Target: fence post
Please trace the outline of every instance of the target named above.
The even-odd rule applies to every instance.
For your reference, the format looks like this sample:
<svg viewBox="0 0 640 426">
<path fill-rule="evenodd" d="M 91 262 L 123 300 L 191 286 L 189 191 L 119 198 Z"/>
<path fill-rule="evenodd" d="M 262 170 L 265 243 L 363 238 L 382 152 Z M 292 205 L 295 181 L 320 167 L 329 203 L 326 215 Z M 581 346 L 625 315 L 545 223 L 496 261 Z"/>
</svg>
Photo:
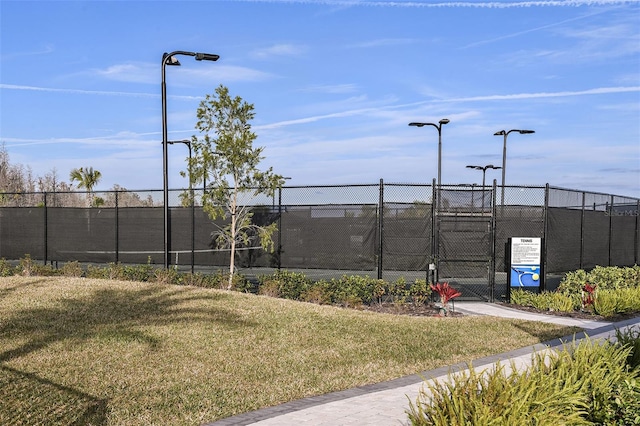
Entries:
<svg viewBox="0 0 640 426">
<path fill-rule="evenodd" d="M 581 214 L 580 233 L 580 245 L 579 264 L 579 268 L 583 270 L 584 260 L 584 229 L 586 201 L 586 192 L 582 191 L 582 210 Z"/>
<path fill-rule="evenodd" d="M 549 206 L 550 186 L 548 182 L 545 186 L 544 206 L 543 217 L 543 225 L 542 248 L 542 253 L 541 258 L 542 266 L 541 264 L 543 278 L 542 280 L 542 284 L 540 287 L 540 291 L 546 290 L 547 272 L 547 261 L 548 227 L 548 214 Z"/>
<path fill-rule="evenodd" d="M 435 177 L 432 181 L 432 234 L 431 251 L 431 255 L 433 262 L 435 266 L 434 279 L 434 284 L 439 281 L 438 243 L 439 245 L 439 228 L 437 215 L 438 215 L 436 200 L 436 197 L 439 197 L 439 193 L 437 193 L 436 184 L 436 180 Z"/>
<path fill-rule="evenodd" d="M 610 197 L 610 206 L 608 210 L 609 215 L 609 219 L 608 242 L 608 266 L 612 266 L 612 257 L 611 253 L 612 247 L 612 223 L 614 204 L 614 197 L 612 194 Z"/>
<path fill-rule="evenodd" d="M 115 263 L 117 264 L 119 261 L 119 213 L 118 198 L 119 192 L 116 188 L 115 193 L 115 209 L 114 213 L 115 219 Z"/>
<path fill-rule="evenodd" d="M 638 251 L 640 248 L 640 199 L 636 203 L 636 236 L 634 240 L 636 244 L 633 250 L 633 265 L 637 265 L 640 259 L 638 259 Z"/>
<path fill-rule="evenodd" d="M 493 182 L 491 202 L 490 237 L 490 246 L 489 275 L 489 282 L 490 302 L 495 302 L 495 295 L 496 251 L 496 202 L 497 182 L 495 178 Z M 483 191 L 483 205 L 484 203 L 484 189 Z"/>
<path fill-rule="evenodd" d="M 46 266 L 48 259 L 48 229 L 47 206 L 47 194 L 46 190 L 43 194 L 43 218 L 44 222 L 43 227 L 43 235 L 44 239 L 43 246 L 43 262 Z"/>
<path fill-rule="evenodd" d="M 379 184 L 379 190 L 378 213 L 378 251 L 377 278 L 382 280 L 383 264 L 383 243 L 384 221 L 384 187 L 383 180 L 381 177 Z"/>
</svg>

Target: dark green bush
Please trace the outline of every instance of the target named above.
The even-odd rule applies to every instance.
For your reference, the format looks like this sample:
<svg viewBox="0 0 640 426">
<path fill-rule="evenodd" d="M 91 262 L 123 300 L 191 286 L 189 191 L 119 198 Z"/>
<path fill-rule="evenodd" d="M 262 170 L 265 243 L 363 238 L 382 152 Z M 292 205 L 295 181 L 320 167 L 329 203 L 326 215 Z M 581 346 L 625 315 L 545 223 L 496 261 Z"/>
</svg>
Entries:
<svg viewBox="0 0 640 426">
<path fill-rule="evenodd" d="M 613 266 L 609 267 L 597 266 L 590 271 L 579 270 L 567 273 L 562 280 L 557 291 L 564 293 L 580 293 L 586 283 L 597 286 L 598 289 L 616 289 L 640 287 L 640 266 L 636 265 L 632 267 L 619 267 Z"/>
<path fill-rule="evenodd" d="M 2 258 L 0 258 L 0 276 L 4 277 L 16 275 L 18 273 L 18 269 L 10 264 L 6 259 Z"/>
<path fill-rule="evenodd" d="M 280 297 L 293 300 L 299 300 L 302 293 L 306 291 L 312 283 L 312 280 L 308 278 L 305 274 L 301 273 L 292 272 L 284 270 L 279 270 L 272 274 L 259 277 L 259 287 L 258 292 L 265 295 L 266 293 L 279 295 L 274 297 Z M 260 290 L 261 286 L 268 286 L 268 289 Z"/>
<path fill-rule="evenodd" d="M 66 262 L 60 269 L 59 273 L 64 276 L 69 277 L 80 277 L 84 275 L 84 272 L 78 261 Z"/>
</svg>

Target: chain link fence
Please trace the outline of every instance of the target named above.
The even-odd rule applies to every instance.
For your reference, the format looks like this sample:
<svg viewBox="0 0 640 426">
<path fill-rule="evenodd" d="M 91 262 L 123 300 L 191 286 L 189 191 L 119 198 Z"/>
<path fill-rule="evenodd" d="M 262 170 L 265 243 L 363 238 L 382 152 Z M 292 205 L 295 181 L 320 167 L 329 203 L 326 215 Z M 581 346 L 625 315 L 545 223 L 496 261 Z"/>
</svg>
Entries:
<svg viewBox="0 0 640 426">
<path fill-rule="evenodd" d="M 507 186 L 445 185 L 438 189 L 435 184 L 406 184 L 386 183 L 381 180 L 377 185 L 285 186 L 271 196 L 247 196 L 241 202 L 253 209 L 255 222 L 264 225 L 276 222 L 278 230 L 273 234 L 274 252 L 267 252 L 254 245 L 240 247 L 237 264 L 244 271 L 258 275 L 280 269 L 302 271 L 314 278 L 330 278 L 346 274 L 367 275 L 391 281 L 402 277 L 407 280 L 454 281 L 463 285 L 467 296 L 488 300 L 505 296 L 507 283 L 505 262 L 508 240 L 512 237 L 541 237 L 544 242 L 544 272 L 549 278 L 573 270 L 612 265 L 627 266 L 637 264 L 640 248 L 640 199 L 550 187 Z M 0 259 L 17 260 L 28 254 L 34 259 L 49 262 L 77 261 L 91 263 L 163 264 L 166 249 L 171 266 L 209 271 L 228 266 L 229 250 L 217 248 L 211 238 L 218 228 L 229 224 L 223 219 L 211 220 L 202 208 L 203 189 L 169 190 L 167 246 L 165 248 L 163 190 L 0 194 Z"/>
</svg>

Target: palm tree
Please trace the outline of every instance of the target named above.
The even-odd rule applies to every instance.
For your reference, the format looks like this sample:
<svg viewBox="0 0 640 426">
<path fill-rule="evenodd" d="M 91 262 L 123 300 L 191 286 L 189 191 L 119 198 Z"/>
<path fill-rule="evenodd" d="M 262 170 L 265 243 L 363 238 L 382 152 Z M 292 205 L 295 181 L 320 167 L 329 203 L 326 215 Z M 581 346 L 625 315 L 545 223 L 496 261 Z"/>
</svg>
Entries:
<svg viewBox="0 0 640 426">
<path fill-rule="evenodd" d="M 95 170 L 91 167 L 85 168 L 81 167 L 78 169 L 73 169 L 70 173 L 70 182 L 78 181 L 78 188 L 85 188 L 87 191 L 87 200 L 90 207 L 93 199 L 93 188 L 99 181 L 101 177 L 101 172 Z"/>
</svg>

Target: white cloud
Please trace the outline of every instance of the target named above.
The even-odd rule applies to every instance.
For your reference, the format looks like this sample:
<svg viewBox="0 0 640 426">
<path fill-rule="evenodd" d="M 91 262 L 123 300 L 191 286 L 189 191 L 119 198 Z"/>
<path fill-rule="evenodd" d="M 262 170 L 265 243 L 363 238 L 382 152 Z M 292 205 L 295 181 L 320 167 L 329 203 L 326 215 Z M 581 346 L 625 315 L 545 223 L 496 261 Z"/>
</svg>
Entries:
<svg viewBox="0 0 640 426">
<path fill-rule="evenodd" d="M 306 52 L 307 48 L 301 45 L 287 44 L 277 44 L 272 46 L 255 50 L 251 52 L 251 56 L 255 58 L 262 59 L 267 59 L 276 56 L 297 56 Z"/>
</svg>

